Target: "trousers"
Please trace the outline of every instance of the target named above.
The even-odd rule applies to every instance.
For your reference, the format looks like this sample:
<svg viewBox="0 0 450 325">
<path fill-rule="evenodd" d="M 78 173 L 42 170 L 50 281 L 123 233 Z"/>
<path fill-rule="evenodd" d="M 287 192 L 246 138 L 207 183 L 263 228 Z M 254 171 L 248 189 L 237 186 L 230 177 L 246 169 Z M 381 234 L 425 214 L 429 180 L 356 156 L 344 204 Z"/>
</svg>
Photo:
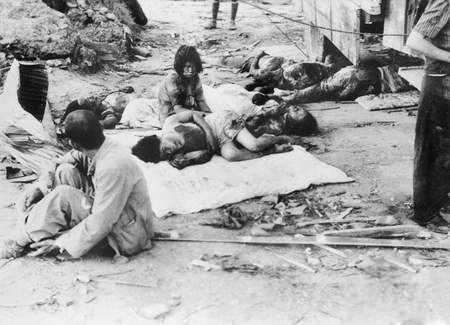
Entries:
<svg viewBox="0 0 450 325">
<path fill-rule="evenodd" d="M 62 164 L 58 166 L 55 175 L 55 188 L 40 201 L 32 207 L 28 214 L 19 225 L 15 238 L 16 242 L 21 246 L 25 246 L 33 242 L 37 242 L 57 236 L 61 233 L 70 229 L 90 215 L 93 199 L 91 195 L 93 190 L 87 178 L 79 172 L 77 168 L 70 164 Z"/>
<path fill-rule="evenodd" d="M 415 131 L 414 154 L 413 193 L 414 212 L 413 219 L 420 224 L 424 225 L 431 220 L 448 201 L 448 194 L 450 190 L 450 76 L 438 77 L 426 75 L 422 83 L 422 89 Z"/>
</svg>

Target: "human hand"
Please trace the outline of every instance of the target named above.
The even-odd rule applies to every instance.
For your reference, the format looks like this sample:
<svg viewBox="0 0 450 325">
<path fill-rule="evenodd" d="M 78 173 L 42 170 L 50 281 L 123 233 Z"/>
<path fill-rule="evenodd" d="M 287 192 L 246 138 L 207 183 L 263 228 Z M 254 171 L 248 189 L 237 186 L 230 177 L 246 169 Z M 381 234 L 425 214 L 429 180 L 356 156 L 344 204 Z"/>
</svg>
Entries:
<svg viewBox="0 0 450 325">
<path fill-rule="evenodd" d="M 187 160 L 183 158 L 179 157 L 180 158 L 174 158 L 169 161 L 169 164 L 175 168 L 179 169 L 180 170 L 186 167 L 188 164 Z"/>
<path fill-rule="evenodd" d="M 20 208 L 22 211 L 26 211 L 30 206 L 40 201 L 44 196 L 44 195 L 38 184 L 34 184 L 28 188 L 25 192 L 24 197 L 20 204 L 21 204 Z"/>
<path fill-rule="evenodd" d="M 57 253 L 60 249 L 60 247 L 56 245 L 56 241 L 52 239 L 49 239 L 34 243 L 30 245 L 30 248 L 35 249 L 37 249 L 34 251 L 29 253 L 28 256 L 35 257 Z"/>
</svg>

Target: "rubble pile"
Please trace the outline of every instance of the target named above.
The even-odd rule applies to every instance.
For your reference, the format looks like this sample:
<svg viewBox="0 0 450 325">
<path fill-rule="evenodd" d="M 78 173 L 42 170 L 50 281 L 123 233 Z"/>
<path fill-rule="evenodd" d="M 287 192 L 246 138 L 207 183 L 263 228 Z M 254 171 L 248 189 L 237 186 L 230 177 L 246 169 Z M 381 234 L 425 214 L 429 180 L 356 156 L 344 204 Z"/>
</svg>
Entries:
<svg viewBox="0 0 450 325">
<path fill-rule="evenodd" d="M 130 54 L 131 44 L 138 36 L 140 28 L 136 28 L 136 23 L 145 24 L 147 21 L 137 1 L 123 0 L 118 1 L 86 0 L 2 0 L 0 4 L 0 55 L 4 55 L 8 59 L 16 58 L 22 60 L 51 59 L 71 57 L 73 63 L 79 65 L 83 72 L 97 72 L 104 64 Z"/>
</svg>

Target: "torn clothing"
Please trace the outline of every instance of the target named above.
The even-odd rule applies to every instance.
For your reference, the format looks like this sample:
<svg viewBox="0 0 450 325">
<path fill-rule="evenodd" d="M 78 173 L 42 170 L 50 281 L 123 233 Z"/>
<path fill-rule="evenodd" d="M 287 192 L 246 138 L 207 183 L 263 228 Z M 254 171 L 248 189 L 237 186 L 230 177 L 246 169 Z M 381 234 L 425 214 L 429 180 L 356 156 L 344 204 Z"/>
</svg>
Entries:
<svg viewBox="0 0 450 325">
<path fill-rule="evenodd" d="M 275 69 L 273 68 L 265 70 L 261 70 L 254 78 L 253 85 L 257 87 L 260 86 L 267 86 L 287 90 L 300 90 L 317 83 L 329 77 L 337 71 L 334 65 L 328 65 L 317 62 L 313 62 L 295 63 L 291 61 L 287 61 L 280 66 L 282 67 Z"/>
<path fill-rule="evenodd" d="M 297 103 L 304 103 L 331 100 L 353 100 L 361 96 L 372 94 L 406 91 L 412 87 L 404 79 L 399 76 L 394 66 L 386 66 L 381 68 L 348 66 L 341 69 L 333 75 L 314 85 L 304 89 L 295 91 L 292 97 L 292 102 Z"/>
<path fill-rule="evenodd" d="M 208 114 L 205 118 L 205 120 L 208 124 L 212 130 L 214 137 L 216 138 L 220 148 L 226 143 L 234 140 L 241 130 L 245 128 L 246 124 L 246 116 L 238 114 L 232 111 L 222 111 Z"/>
<path fill-rule="evenodd" d="M 160 85 L 158 92 L 159 111 L 161 124 L 165 121 L 166 118 L 174 113 L 175 106 L 180 106 L 186 109 L 200 111 L 202 106 L 201 104 L 206 102 L 204 97 L 202 84 L 198 77 L 190 79 L 181 78 L 176 72 L 172 72 L 164 79 Z"/>
<path fill-rule="evenodd" d="M 450 51 L 450 2 L 447 0 L 429 0 L 425 10 L 412 30 L 419 33 L 427 39 L 434 45 L 443 50 Z M 444 62 L 428 58 L 426 58 L 427 65 L 425 69 L 427 73 L 433 73 L 440 74 L 438 73 L 450 74 L 450 65 Z"/>
<path fill-rule="evenodd" d="M 33 207 L 23 225 L 23 236 L 18 242 L 22 245 L 63 234 L 58 237 L 56 241 L 57 245 L 67 251 L 71 256 L 76 258 L 82 256 L 106 237 L 111 247 L 121 254 L 128 255 L 138 253 L 149 243 L 153 233 L 153 213 L 144 175 L 126 149 L 107 138 L 91 161 L 82 154 L 71 153 L 64 158 L 76 168 L 65 168 L 64 175 L 58 177 L 59 181 L 65 181 L 70 184 L 58 186 Z M 62 164 L 58 168 L 66 165 Z"/>
</svg>

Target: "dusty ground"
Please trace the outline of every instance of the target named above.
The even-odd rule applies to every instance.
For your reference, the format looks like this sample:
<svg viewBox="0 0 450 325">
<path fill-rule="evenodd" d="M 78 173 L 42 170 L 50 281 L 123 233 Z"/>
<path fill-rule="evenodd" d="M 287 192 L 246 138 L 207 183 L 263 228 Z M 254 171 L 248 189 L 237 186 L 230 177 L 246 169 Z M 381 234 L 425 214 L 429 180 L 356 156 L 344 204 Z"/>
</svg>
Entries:
<svg viewBox="0 0 450 325">
<path fill-rule="evenodd" d="M 108 256 L 92 255 L 77 261 L 59 262 L 53 258 L 39 259 L 24 257 L 0 267 L 0 324 L 297 324 L 446 324 L 450 322 L 450 311 L 447 304 L 450 297 L 448 253 L 384 249 L 340 249 L 350 257 L 345 259 L 316 248 L 308 249 L 297 247 L 273 248 L 276 252 L 305 263 L 308 257 L 320 257 L 320 264 L 312 266 L 319 271 L 313 274 L 291 266 L 261 247 L 225 244 L 157 243 L 152 249 L 132 258 L 127 264 L 113 264 Z M 362 207 L 354 212 L 362 216 L 392 214 L 404 220 L 409 212 L 411 189 L 413 129 L 415 118 L 402 113 L 367 112 L 355 104 L 339 104 L 340 109 L 313 112 L 321 127 L 321 134 L 304 140 L 315 145 L 312 152 L 322 160 L 343 170 L 356 180 L 353 184 L 321 186 L 292 196 L 306 195 L 312 202 L 337 206 L 335 213 L 343 211 L 342 202 L 352 200 Z M 206 33 L 202 28 L 210 14 L 210 3 L 206 1 L 143 0 L 150 22 L 157 27 L 150 31 L 155 42 L 153 57 L 133 65 L 140 69 L 159 69 L 170 65 L 176 46 L 187 41 L 196 44 L 207 37 L 220 38 L 223 44 L 201 51 L 204 55 L 224 52 L 225 45 L 232 49 L 241 49 L 261 39 L 260 47 L 301 57 L 300 53 L 286 41 L 259 11 L 241 3 L 238 15 L 238 30 L 231 32 L 224 29 Z M 147 74 L 137 76 L 114 72 L 85 76 L 56 68 L 51 70 L 51 98 L 55 109 L 61 109 L 67 101 L 80 95 L 130 84 L 146 95 L 161 77 Z M 199 221 L 208 220 L 218 215 L 218 210 L 176 217 L 156 221 L 157 230 L 178 230 L 187 236 L 231 238 L 249 234 L 249 227 L 235 231 L 198 226 Z M 260 265 L 263 271 L 254 275 L 216 270 L 206 271 L 189 263 L 205 254 L 235 254 L 246 262 Z M 21 186 L 9 183 L 1 177 L 0 236 L 11 232 L 17 215 L 13 203 L 22 190 Z M 78 273 L 93 274 L 129 271 L 103 279 L 138 282 L 151 287 L 136 287 L 100 282 L 81 283 L 73 281 Z M 391 266 L 369 262 L 383 256 L 389 256 L 403 262 L 412 255 L 422 261 L 417 274 Z M 158 320 L 150 320 L 145 315 L 145 308 L 156 303 L 169 304 L 173 300 L 181 302 Z M 205 83 L 219 83 L 225 79 L 238 79 L 233 73 L 210 68 L 202 77 Z M 256 212 L 269 208 L 267 204 L 255 199 L 239 204 L 245 211 Z M 301 27 L 281 22 L 279 25 L 301 44 Z M 294 6 L 271 0 L 271 10 L 294 13 Z M 219 25 L 225 25 L 229 16 L 230 3 L 222 3 Z M 337 105 L 332 102 L 312 107 L 318 109 Z"/>
</svg>

